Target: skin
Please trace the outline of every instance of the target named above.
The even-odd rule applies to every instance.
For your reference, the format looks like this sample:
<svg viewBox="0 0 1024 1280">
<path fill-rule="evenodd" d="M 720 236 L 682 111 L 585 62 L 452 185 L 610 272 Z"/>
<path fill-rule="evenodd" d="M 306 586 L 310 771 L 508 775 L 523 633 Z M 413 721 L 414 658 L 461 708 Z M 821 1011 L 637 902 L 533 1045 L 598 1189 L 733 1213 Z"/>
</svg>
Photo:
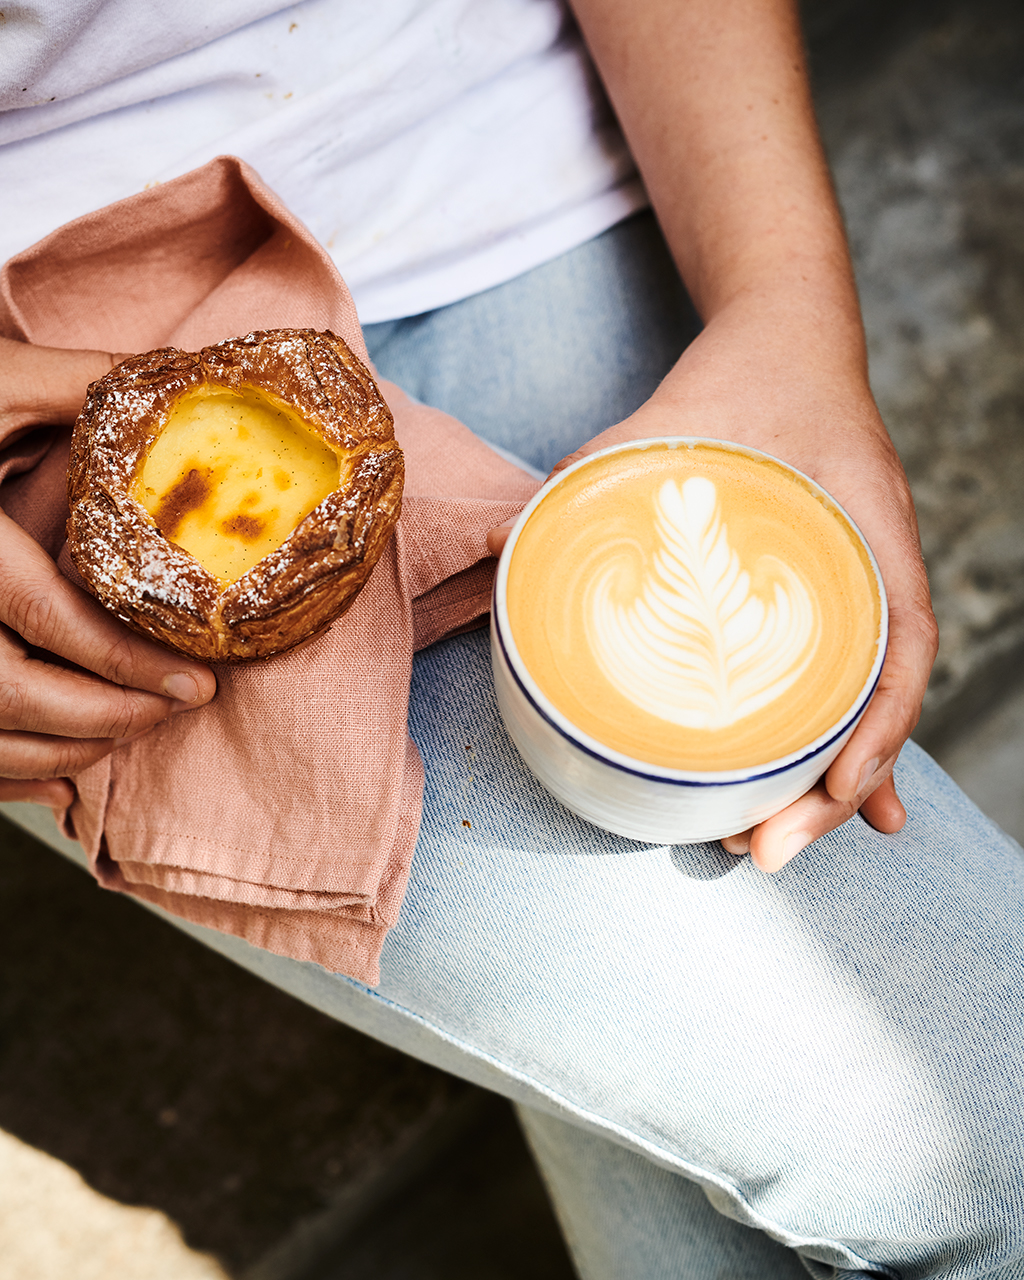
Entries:
<svg viewBox="0 0 1024 1280">
<path fill-rule="evenodd" d="M 813 477 L 837 497 L 864 531 L 882 568 L 890 604 L 890 646 L 877 694 L 850 742 L 815 789 L 772 819 L 722 842 L 770 873 L 857 811 L 883 833 L 898 831 L 907 818 L 890 779 L 894 761 L 916 722 L 937 642 L 908 484 L 868 388 L 865 342 L 845 238 L 813 117 L 797 17 L 789 0 L 574 0 L 574 9 L 632 149 L 682 276 L 706 326 L 647 404 L 558 465 L 615 442 L 662 434 L 701 435 L 743 442 L 781 457 Z M 66 805 L 73 795 L 66 777 L 177 711 L 203 705 L 216 692 L 213 674 L 130 633 L 60 575 L 48 557 L 4 516 L 0 521 L 0 797 Z M 51 350 L 0 340 L 0 440 L 39 423 L 71 423 L 91 382 L 106 372 L 117 358 L 105 352 Z M 72 669 L 45 662 L 31 652 L 39 648 L 75 664 Z M 494 529 L 488 542 L 497 553 L 508 533 Z"/>
<path fill-rule="evenodd" d="M 867 537 L 881 568 L 890 604 L 890 645 L 877 693 L 856 731 L 819 785 L 777 816 L 721 842 L 732 854 L 747 854 L 766 872 L 776 872 L 809 843 L 858 812 L 880 832 L 898 832 L 907 818 L 890 776 L 897 756 L 917 721 L 938 642 L 909 487 L 869 389 L 865 340 L 845 236 L 814 119 L 798 21 L 790 0 L 647 0 L 643 7 L 623 0 L 573 0 L 573 8 L 635 156 L 670 248 L 706 326 L 651 398 L 635 413 L 559 463 L 555 471 L 607 444 L 657 435 L 697 435 L 745 443 L 780 457 L 814 478 L 844 505 Z M 509 532 L 504 526 L 489 535 L 491 549 L 498 552 Z"/>
<path fill-rule="evenodd" d="M 200 664 L 192 663 L 129 631 L 84 592 L 64 578 L 48 555 L 8 517 L 0 512 L 0 801 L 33 801 L 62 808 L 70 803 L 74 794 L 69 777 L 173 714 L 205 704 L 216 692 L 214 673 Z M 0 440 L 8 442 L 38 424 L 72 424 L 82 405 L 87 387 L 124 357 L 101 352 L 48 349 L 0 338 Z M 39 649 L 72 665 L 63 665 L 39 656 Z"/>
</svg>

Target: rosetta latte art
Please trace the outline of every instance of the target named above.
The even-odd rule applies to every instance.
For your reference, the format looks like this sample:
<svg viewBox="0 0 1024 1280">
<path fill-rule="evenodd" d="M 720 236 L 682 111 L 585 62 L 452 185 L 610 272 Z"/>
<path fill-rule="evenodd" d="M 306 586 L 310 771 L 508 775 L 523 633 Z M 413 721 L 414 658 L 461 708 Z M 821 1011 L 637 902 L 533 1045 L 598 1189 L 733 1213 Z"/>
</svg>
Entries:
<svg viewBox="0 0 1024 1280">
<path fill-rule="evenodd" d="M 792 687 L 812 659 L 819 632 L 818 612 L 809 590 L 793 568 L 771 555 L 762 555 L 753 569 L 766 586 L 763 597 L 752 588 L 751 576 L 729 542 L 713 481 L 693 476 L 681 484 L 670 478 L 661 485 L 657 499 L 657 531 L 660 545 L 633 601 L 621 603 L 622 557 L 615 558 L 591 583 L 586 611 L 588 636 L 603 674 L 624 697 L 653 716 L 690 729 L 720 730 L 762 709 Z"/>
</svg>

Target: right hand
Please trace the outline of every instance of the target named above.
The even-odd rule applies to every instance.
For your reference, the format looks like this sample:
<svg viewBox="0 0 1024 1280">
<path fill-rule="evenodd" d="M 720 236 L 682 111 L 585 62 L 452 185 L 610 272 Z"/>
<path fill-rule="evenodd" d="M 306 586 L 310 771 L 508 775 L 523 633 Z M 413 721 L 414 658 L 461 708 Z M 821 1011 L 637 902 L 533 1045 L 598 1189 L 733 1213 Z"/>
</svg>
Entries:
<svg viewBox="0 0 1024 1280">
<path fill-rule="evenodd" d="M 0 511 L 0 801 L 34 801 L 59 808 L 70 804 L 75 794 L 68 779 L 131 738 L 137 737 L 174 713 L 207 704 L 217 690 L 213 672 L 133 633 L 60 573 L 55 563 L 22 528 Z M 70 424 L 81 407 L 89 383 L 107 372 L 120 358 L 106 353 L 49 349 L 0 338 L 0 438 L 6 442 L 37 424 Z"/>
</svg>

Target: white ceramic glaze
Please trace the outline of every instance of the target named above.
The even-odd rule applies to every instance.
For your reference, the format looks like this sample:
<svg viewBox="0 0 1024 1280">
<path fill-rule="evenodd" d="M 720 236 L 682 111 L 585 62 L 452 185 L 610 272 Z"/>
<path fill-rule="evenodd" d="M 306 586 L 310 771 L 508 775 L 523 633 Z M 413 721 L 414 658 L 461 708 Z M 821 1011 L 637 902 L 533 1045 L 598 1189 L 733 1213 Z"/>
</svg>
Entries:
<svg viewBox="0 0 1024 1280">
<path fill-rule="evenodd" d="M 881 624 L 874 660 L 867 679 L 846 713 L 829 729 L 800 750 L 772 762 L 745 769 L 706 773 L 663 768 L 624 756 L 577 729 L 543 694 L 521 660 L 509 624 L 506 597 L 509 565 L 520 532 L 538 504 L 570 474 L 599 457 L 652 445 L 685 446 L 708 444 L 754 457 L 771 458 L 761 452 L 722 441 L 667 437 L 619 444 L 589 456 L 548 481 L 524 510 L 511 533 L 498 565 L 491 614 L 491 647 L 496 695 L 505 726 L 527 766 L 552 795 L 574 812 L 603 829 L 634 839 L 659 844 L 696 843 L 740 832 L 773 815 L 812 787 L 845 745 L 874 693 L 884 660 L 888 635 L 886 595 L 875 559 L 852 519 L 843 512 L 867 552 L 881 600 Z M 807 477 L 781 462 L 840 510 L 838 502 Z"/>
</svg>

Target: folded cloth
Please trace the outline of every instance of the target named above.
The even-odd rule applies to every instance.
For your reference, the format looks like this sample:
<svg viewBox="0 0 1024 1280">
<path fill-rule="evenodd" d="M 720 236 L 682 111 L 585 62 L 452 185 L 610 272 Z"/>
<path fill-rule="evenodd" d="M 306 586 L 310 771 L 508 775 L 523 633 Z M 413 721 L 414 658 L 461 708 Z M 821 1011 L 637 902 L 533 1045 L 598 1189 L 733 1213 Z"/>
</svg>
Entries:
<svg viewBox="0 0 1024 1280">
<path fill-rule="evenodd" d="M 240 936 L 259 946 L 376 984 L 384 933 L 397 921 L 419 825 L 424 770 L 406 727 L 412 651 L 471 625 L 487 612 L 494 561 L 486 556 L 486 531 L 520 510 L 537 485 L 449 416 L 416 403 L 391 384 L 381 383 L 406 460 L 405 498 L 395 536 L 354 605 L 325 635 L 303 649 L 251 666 L 217 668 L 218 696 L 204 709 L 180 714 L 74 777 L 76 798 L 64 818 L 66 832 L 82 842 L 99 883 L 157 904 L 178 916 Z M 262 328 L 299 327 L 334 330 L 368 361 L 351 296 L 326 253 L 244 162 L 224 156 L 191 173 L 72 222 L 8 262 L 0 275 L 0 334 L 44 345 L 130 352 L 170 345 L 190 349 Z M 75 575 L 63 546 L 68 432 L 25 437 L 7 450 L 0 504 Z"/>
</svg>

